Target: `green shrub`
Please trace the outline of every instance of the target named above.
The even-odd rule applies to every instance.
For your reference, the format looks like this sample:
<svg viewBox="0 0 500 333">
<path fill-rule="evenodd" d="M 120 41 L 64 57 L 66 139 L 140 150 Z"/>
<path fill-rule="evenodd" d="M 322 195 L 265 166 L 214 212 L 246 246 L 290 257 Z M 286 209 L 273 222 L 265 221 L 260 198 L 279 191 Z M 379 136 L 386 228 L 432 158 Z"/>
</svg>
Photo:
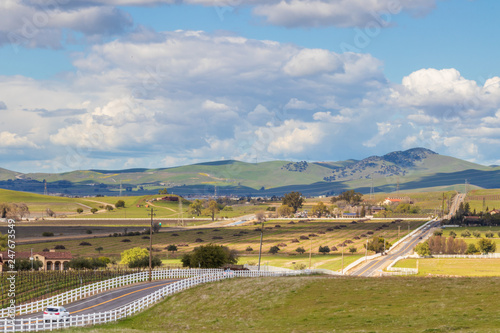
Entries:
<svg viewBox="0 0 500 333">
<path fill-rule="evenodd" d="M 479 231 L 475 230 L 474 232 L 473 230 L 473 236 L 477 238 L 480 238 L 481 237 L 481 233 Z"/>
<path fill-rule="evenodd" d="M 47 237 L 53 237 L 54 235 L 54 233 L 52 232 L 44 232 L 43 231 L 42 236 Z"/>
<path fill-rule="evenodd" d="M 461 237 L 462 237 L 466 238 L 471 236 L 471 232 L 467 229 L 465 230 L 461 233 Z"/>
</svg>

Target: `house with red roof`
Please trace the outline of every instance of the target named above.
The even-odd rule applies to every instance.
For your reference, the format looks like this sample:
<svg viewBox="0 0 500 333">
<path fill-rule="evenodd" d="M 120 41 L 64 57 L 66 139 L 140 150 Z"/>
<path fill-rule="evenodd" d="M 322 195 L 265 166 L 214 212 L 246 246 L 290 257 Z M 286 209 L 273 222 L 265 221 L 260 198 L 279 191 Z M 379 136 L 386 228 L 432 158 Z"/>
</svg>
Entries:
<svg viewBox="0 0 500 333">
<path fill-rule="evenodd" d="M 71 259 L 73 259 L 71 252 L 56 252 L 55 250 L 51 250 L 48 252 L 37 252 L 33 253 L 33 259 L 41 261 L 43 265 L 39 270 L 46 271 L 60 271 L 68 269 L 68 264 Z M 15 253 L 15 259 L 31 259 L 31 252 L 27 251 L 20 251 Z M 0 273 L 3 269 L 3 264 L 7 262 L 8 252 L 0 252 Z"/>
</svg>

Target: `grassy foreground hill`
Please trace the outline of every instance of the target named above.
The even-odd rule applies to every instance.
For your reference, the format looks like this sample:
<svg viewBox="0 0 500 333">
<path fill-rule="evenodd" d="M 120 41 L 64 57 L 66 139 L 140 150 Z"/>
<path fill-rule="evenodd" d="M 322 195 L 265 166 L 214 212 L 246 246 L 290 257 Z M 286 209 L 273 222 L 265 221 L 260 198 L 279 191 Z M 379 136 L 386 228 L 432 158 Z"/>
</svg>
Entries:
<svg viewBox="0 0 500 333">
<path fill-rule="evenodd" d="M 499 295 L 496 285 L 500 282 L 500 278 L 416 278 L 402 277 L 378 279 L 356 278 L 337 278 L 315 276 L 305 277 L 234 279 L 199 286 L 172 296 L 159 304 L 140 314 L 119 322 L 81 330 L 98 333 L 119 332 L 332 332 L 495 332 L 500 331 L 500 320 L 495 305 Z"/>
</svg>

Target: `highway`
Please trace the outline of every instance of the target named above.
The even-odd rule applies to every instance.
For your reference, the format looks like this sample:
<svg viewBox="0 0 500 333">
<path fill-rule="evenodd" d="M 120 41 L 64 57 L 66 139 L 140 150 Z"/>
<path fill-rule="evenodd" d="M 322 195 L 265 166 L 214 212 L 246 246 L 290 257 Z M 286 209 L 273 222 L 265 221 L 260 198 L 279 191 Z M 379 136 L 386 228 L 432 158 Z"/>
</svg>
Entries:
<svg viewBox="0 0 500 333">
<path fill-rule="evenodd" d="M 383 269 L 398 257 L 406 255 L 411 253 L 416 245 L 423 239 L 425 239 L 429 234 L 433 232 L 432 228 L 440 226 L 440 220 L 438 220 L 428 224 L 430 225 L 413 235 L 399 246 L 386 255 L 369 261 L 349 274 L 352 276 L 360 276 L 365 277 L 374 276 L 378 271 Z M 460 203 L 464 201 L 466 194 L 457 194 L 454 199 L 450 208 L 450 213 L 443 218 L 449 218 L 455 214 L 459 207 Z"/>
</svg>

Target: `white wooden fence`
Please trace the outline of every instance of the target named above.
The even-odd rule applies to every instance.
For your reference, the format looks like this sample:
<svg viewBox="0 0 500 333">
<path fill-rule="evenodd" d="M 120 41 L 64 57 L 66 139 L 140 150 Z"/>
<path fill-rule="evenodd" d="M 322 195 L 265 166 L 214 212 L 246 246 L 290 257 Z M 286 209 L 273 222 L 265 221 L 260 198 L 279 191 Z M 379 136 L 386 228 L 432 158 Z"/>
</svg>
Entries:
<svg viewBox="0 0 500 333">
<path fill-rule="evenodd" d="M 110 311 L 70 316 L 67 322 L 52 322 L 46 323 L 40 318 L 31 318 L 10 320 L 6 318 L 0 319 L 0 332 L 26 332 L 50 330 L 72 327 L 78 327 L 106 323 L 116 321 L 134 314 L 145 309 L 168 296 L 181 291 L 203 283 L 218 281 L 229 278 L 240 277 L 254 277 L 298 275 L 307 273 L 303 271 L 261 272 L 255 271 L 233 271 L 211 270 L 204 274 L 181 280 L 168 285 L 144 297 L 119 308 Z M 164 272 L 164 276 L 169 276 L 168 271 L 158 271 L 160 275 Z M 193 272 L 200 270 L 190 270 Z"/>
<path fill-rule="evenodd" d="M 148 281 L 149 275 L 148 270 L 143 272 L 135 273 L 114 278 L 98 282 L 71 290 L 49 298 L 16 306 L 16 311 L 18 315 L 27 314 L 41 311 L 49 305 L 62 305 L 74 302 L 80 299 L 88 297 L 115 288 L 140 282 Z M 152 270 L 152 279 L 155 280 L 185 278 L 206 274 L 221 272 L 221 269 L 176 269 L 172 270 Z M 0 318 L 8 317 L 8 309 L 2 309 L 0 312 Z"/>
<path fill-rule="evenodd" d="M 414 275 L 418 274 L 418 268 L 411 268 L 393 267 L 398 261 L 409 258 L 409 256 L 399 256 L 386 268 L 386 272 L 381 273 L 384 275 Z"/>
</svg>

